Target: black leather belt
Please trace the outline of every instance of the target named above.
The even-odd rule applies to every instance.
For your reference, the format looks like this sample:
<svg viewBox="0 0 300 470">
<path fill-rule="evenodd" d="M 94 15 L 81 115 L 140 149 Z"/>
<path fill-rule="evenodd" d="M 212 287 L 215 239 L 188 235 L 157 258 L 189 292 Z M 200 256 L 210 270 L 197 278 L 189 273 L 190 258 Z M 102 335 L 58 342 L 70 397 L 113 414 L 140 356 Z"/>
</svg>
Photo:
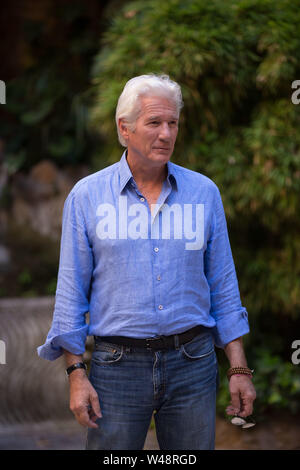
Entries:
<svg viewBox="0 0 300 470">
<path fill-rule="evenodd" d="M 191 329 L 182 333 L 176 335 L 164 336 L 159 336 L 151 338 L 143 339 L 118 336 L 106 336 L 102 337 L 98 336 L 95 336 L 95 340 L 99 340 L 115 344 L 122 345 L 129 347 L 139 347 L 148 349 L 153 350 L 170 349 L 174 349 L 179 346 L 183 344 L 192 340 L 196 336 L 205 330 L 205 326 L 199 325 Z"/>
</svg>

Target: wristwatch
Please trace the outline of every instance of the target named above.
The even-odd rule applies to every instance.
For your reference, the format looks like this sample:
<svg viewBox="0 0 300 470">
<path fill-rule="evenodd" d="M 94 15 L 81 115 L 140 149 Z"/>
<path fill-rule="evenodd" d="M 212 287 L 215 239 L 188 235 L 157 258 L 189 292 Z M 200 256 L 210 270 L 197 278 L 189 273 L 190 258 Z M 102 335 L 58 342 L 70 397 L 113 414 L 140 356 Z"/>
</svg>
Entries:
<svg viewBox="0 0 300 470">
<path fill-rule="evenodd" d="M 71 374 L 71 372 L 77 369 L 82 368 L 86 370 L 87 370 L 86 364 L 82 362 L 78 362 L 80 363 L 76 363 L 72 365 L 66 369 L 66 374 L 68 378 L 70 374 Z"/>
</svg>

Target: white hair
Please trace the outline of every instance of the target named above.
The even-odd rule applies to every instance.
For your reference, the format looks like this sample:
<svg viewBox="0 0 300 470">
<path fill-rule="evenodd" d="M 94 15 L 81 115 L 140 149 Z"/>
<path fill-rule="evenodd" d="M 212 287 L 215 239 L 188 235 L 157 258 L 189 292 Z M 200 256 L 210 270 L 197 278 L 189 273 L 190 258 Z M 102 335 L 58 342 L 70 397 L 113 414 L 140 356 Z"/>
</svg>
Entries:
<svg viewBox="0 0 300 470">
<path fill-rule="evenodd" d="M 180 86 L 166 75 L 147 74 L 135 77 L 129 80 L 126 84 L 118 100 L 115 117 L 119 141 L 123 147 L 128 147 L 125 140 L 120 133 L 118 123 L 120 118 L 126 122 L 132 131 L 134 130 L 135 124 L 141 110 L 140 98 L 146 96 L 158 96 L 166 98 L 175 104 L 178 116 L 183 105 L 182 95 Z"/>
</svg>

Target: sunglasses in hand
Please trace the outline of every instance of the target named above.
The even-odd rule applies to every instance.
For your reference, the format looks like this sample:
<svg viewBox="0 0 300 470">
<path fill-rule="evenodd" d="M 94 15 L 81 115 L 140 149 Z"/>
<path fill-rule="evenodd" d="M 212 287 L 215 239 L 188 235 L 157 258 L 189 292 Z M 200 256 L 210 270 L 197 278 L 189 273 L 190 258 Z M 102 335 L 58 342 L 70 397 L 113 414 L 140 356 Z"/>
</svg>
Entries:
<svg viewBox="0 0 300 470">
<path fill-rule="evenodd" d="M 242 417 L 241 417 L 237 415 L 232 418 L 231 419 L 231 423 L 237 426 L 239 426 L 243 429 L 247 429 L 252 427 L 256 424 L 252 416 Z"/>
</svg>

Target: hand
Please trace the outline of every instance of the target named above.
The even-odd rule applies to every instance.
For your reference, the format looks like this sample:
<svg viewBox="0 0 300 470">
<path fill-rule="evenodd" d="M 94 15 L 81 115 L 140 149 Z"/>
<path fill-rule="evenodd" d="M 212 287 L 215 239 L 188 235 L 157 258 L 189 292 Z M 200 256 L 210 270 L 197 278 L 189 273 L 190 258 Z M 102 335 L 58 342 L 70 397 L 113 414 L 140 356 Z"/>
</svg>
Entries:
<svg viewBox="0 0 300 470">
<path fill-rule="evenodd" d="M 79 424 L 86 427 L 94 428 L 98 428 L 98 426 L 95 422 L 97 419 L 102 417 L 99 401 L 97 393 L 87 377 L 85 371 L 80 370 L 76 370 L 71 373 L 69 378 L 70 384 L 70 408 Z"/>
<path fill-rule="evenodd" d="M 246 417 L 252 414 L 253 410 L 253 403 L 256 397 L 255 389 L 252 383 L 251 378 L 246 375 L 231 375 L 229 382 L 229 389 L 231 397 L 231 404 L 226 409 L 227 415 L 237 415 L 242 417 Z"/>
</svg>

